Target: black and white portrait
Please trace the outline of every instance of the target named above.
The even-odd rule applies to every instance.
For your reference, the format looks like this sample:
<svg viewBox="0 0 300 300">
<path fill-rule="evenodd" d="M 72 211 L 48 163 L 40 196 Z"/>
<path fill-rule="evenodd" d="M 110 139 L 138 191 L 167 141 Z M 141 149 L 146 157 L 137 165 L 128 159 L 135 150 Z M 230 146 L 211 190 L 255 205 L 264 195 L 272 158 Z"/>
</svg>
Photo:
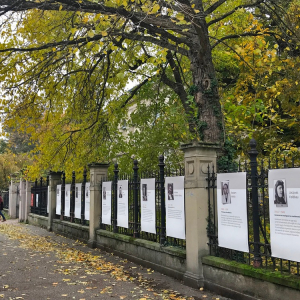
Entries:
<svg viewBox="0 0 300 300">
<path fill-rule="evenodd" d="M 106 187 L 103 187 L 103 200 L 106 200 Z"/>
<path fill-rule="evenodd" d="M 274 204 L 279 207 L 286 207 L 288 206 L 287 202 L 286 189 L 285 179 L 281 179 L 279 180 L 274 180 Z"/>
<path fill-rule="evenodd" d="M 75 187 L 75 197 L 78 198 L 78 187 Z"/>
<path fill-rule="evenodd" d="M 119 198 L 122 198 L 122 187 L 120 185 L 119 190 Z"/>
<path fill-rule="evenodd" d="M 173 183 L 168 183 L 168 200 L 174 200 L 173 185 Z"/>
<path fill-rule="evenodd" d="M 225 181 L 221 182 L 222 201 L 222 204 L 231 204 L 231 197 L 230 192 L 229 181 Z"/>
<path fill-rule="evenodd" d="M 142 184 L 142 199 L 143 201 L 147 201 L 147 184 Z"/>
</svg>

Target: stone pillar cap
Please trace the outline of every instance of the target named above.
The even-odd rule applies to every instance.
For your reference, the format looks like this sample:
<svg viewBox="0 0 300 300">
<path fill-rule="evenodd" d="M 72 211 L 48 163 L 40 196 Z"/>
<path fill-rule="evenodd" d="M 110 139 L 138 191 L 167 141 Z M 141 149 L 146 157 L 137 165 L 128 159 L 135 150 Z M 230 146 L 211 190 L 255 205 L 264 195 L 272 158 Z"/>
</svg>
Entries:
<svg viewBox="0 0 300 300">
<path fill-rule="evenodd" d="M 62 175 L 63 171 L 53 171 L 51 169 L 48 173 L 48 175 L 53 175 L 57 174 L 58 175 Z"/>
<path fill-rule="evenodd" d="M 221 144 L 213 143 L 198 141 L 194 141 L 189 143 L 183 144 L 182 143 L 180 149 L 184 151 L 185 149 L 198 148 L 206 148 L 215 149 L 219 149 L 221 148 Z"/>
<path fill-rule="evenodd" d="M 106 162 L 106 163 L 93 162 L 89 164 L 88 165 L 89 168 L 102 167 L 109 167 L 110 164 Z"/>
</svg>

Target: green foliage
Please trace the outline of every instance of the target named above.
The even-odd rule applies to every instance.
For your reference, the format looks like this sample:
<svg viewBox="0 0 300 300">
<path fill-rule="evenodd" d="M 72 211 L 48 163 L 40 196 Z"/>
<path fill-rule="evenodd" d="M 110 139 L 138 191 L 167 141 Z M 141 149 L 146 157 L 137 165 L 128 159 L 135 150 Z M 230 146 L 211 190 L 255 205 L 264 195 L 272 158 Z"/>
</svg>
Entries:
<svg viewBox="0 0 300 300">
<path fill-rule="evenodd" d="M 233 141 L 227 138 L 225 141 L 224 146 L 221 153 L 218 156 L 217 162 L 218 168 L 221 172 L 221 170 L 225 170 L 233 172 L 236 172 L 238 167 L 237 158 L 237 150 L 236 146 Z"/>
<path fill-rule="evenodd" d="M 7 143 L 8 142 L 3 139 L 1 139 L 0 142 L 0 154 L 3 154 L 6 150 L 8 146 Z"/>
</svg>

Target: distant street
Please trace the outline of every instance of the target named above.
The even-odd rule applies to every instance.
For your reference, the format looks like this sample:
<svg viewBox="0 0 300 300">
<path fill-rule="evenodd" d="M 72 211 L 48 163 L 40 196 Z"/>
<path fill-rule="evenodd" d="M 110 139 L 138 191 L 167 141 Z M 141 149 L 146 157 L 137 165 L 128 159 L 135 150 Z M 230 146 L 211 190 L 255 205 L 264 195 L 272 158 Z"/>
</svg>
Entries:
<svg viewBox="0 0 300 300">
<path fill-rule="evenodd" d="M 80 300 L 97 298 L 102 299 L 136 299 L 140 300 L 153 299 L 194 300 L 203 299 L 226 300 L 227 298 L 215 295 L 206 291 L 192 289 L 169 277 L 145 268 L 113 255 L 97 249 L 90 249 L 80 242 L 65 238 L 40 228 L 19 223 L 15 219 L 0 223 L 0 242 L 1 248 L 0 259 L 1 263 L 0 280 L 0 299 L 26 299 L 30 300 L 49 299 L 76 299 Z"/>
</svg>

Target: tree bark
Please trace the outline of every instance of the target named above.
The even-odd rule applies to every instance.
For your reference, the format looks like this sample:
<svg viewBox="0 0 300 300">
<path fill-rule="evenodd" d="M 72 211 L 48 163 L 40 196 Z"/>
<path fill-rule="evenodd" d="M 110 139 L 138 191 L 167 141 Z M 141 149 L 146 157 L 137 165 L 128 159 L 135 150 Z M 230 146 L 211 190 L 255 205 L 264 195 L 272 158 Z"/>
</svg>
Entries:
<svg viewBox="0 0 300 300">
<path fill-rule="evenodd" d="M 202 141 L 206 142 L 222 144 L 224 142 L 223 131 L 223 119 L 221 109 L 217 80 L 213 63 L 212 58 L 207 25 L 204 19 L 195 24 L 195 29 L 199 40 L 193 40 L 190 52 L 191 69 L 193 77 L 193 83 L 194 99 L 198 109 L 198 116 L 196 120 L 196 127 Z"/>
</svg>

